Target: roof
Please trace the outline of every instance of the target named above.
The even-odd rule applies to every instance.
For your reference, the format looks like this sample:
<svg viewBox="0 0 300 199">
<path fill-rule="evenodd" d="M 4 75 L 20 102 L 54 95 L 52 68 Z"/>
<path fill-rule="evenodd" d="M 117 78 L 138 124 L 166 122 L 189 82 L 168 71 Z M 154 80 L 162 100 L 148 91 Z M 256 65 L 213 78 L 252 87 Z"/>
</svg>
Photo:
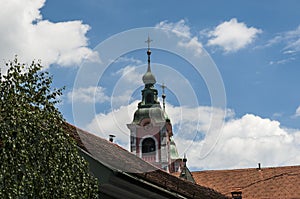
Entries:
<svg viewBox="0 0 300 199">
<path fill-rule="evenodd" d="M 189 169 L 185 166 L 184 165 L 181 169 L 181 171 L 179 175 L 179 178 L 182 178 L 194 183 L 195 183 L 195 181 L 192 174 Z"/>
<path fill-rule="evenodd" d="M 93 134 L 87 132 L 68 124 L 68 131 L 75 140 L 80 148 L 81 148 L 93 156 L 97 160 L 107 166 L 113 169 L 127 172 L 138 173 L 142 173 L 146 171 L 152 171 L 158 169 L 150 164 L 141 160 L 140 158 L 132 154 L 120 146 L 105 139 L 100 138 Z"/>
<path fill-rule="evenodd" d="M 68 132 L 75 140 L 80 148 L 81 148 L 93 156 L 95 159 L 108 167 L 116 170 L 125 172 L 140 179 L 142 179 L 153 184 L 163 188 L 169 191 L 175 192 L 188 198 L 227 198 L 210 188 L 203 187 L 171 175 L 164 171 L 144 161 L 140 158 L 132 154 L 118 145 L 101 138 L 82 130 L 75 127 L 69 124 L 67 124 L 66 128 Z"/>
<path fill-rule="evenodd" d="M 143 102 L 140 102 L 140 106 L 149 106 L 151 107 L 143 108 L 139 108 L 135 111 L 133 121 L 132 123 L 136 124 L 140 124 L 143 119 L 148 118 L 152 118 L 150 119 L 154 122 L 160 123 L 161 122 L 165 122 L 166 118 L 165 117 L 164 112 L 161 108 L 159 104 L 147 104 L 149 105 L 141 104 L 145 102 L 141 101 Z"/>
<path fill-rule="evenodd" d="M 190 182 L 186 180 L 181 179 L 175 176 L 169 174 L 164 171 L 158 169 L 158 170 L 141 174 L 137 174 L 137 176 L 144 178 L 144 179 L 153 183 L 163 188 L 183 195 L 188 198 L 202 199 L 209 199 L 209 198 L 213 199 L 228 198 L 223 195 L 210 188 L 207 188 Z"/>
<path fill-rule="evenodd" d="M 151 71 L 150 65 L 148 65 L 148 67 L 147 72 L 143 75 L 142 79 L 145 85 L 146 84 L 154 84 L 156 83 L 156 79 L 152 72 Z"/>
<path fill-rule="evenodd" d="M 262 169 L 254 168 L 245 169 L 225 170 L 215 170 L 205 171 L 191 172 L 197 184 L 208 187 L 212 188 L 217 191 L 227 196 L 231 196 L 231 191 L 242 191 L 242 195 L 243 199 L 246 198 L 300 198 L 300 166 L 287 166 L 283 167 L 279 167 L 261 168 Z"/>
</svg>

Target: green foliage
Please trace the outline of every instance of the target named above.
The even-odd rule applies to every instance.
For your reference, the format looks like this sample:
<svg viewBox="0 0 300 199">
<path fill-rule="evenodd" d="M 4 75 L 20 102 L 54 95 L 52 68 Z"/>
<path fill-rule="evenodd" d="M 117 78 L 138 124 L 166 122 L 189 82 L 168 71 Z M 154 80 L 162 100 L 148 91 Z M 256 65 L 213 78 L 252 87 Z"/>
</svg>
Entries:
<svg viewBox="0 0 300 199">
<path fill-rule="evenodd" d="M 0 73 L 0 182 L 0 198 L 96 198 L 98 188 L 97 181 L 93 176 L 89 174 L 88 165 L 78 153 L 75 142 L 71 139 L 63 129 L 64 120 L 62 116 L 55 106 L 58 101 L 57 99 L 62 93 L 62 89 L 51 89 L 52 78 L 45 72 L 41 70 L 41 66 L 39 62 L 34 62 L 30 65 L 21 64 L 16 60 L 7 63 L 8 72 L 4 75 Z"/>
</svg>

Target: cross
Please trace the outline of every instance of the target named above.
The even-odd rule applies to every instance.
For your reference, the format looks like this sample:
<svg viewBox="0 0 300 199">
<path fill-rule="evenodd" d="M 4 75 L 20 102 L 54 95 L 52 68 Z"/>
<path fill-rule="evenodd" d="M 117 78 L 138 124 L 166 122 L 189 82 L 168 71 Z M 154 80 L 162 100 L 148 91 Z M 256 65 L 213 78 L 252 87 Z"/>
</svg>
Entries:
<svg viewBox="0 0 300 199">
<path fill-rule="evenodd" d="M 150 50 L 150 44 L 153 40 L 152 41 L 148 35 L 148 39 L 144 42 L 148 43 L 148 50 Z"/>
</svg>

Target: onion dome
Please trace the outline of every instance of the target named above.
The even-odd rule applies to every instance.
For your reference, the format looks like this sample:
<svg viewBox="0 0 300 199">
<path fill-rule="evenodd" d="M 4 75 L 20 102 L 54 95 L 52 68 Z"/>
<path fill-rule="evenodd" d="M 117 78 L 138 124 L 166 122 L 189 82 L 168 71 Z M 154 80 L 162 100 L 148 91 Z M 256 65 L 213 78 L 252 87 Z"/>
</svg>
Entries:
<svg viewBox="0 0 300 199">
<path fill-rule="evenodd" d="M 151 69 L 149 64 L 148 67 L 147 72 L 143 75 L 142 79 L 144 84 L 155 84 L 156 82 L 155 76 L 152 74 Z"/>
</svg>

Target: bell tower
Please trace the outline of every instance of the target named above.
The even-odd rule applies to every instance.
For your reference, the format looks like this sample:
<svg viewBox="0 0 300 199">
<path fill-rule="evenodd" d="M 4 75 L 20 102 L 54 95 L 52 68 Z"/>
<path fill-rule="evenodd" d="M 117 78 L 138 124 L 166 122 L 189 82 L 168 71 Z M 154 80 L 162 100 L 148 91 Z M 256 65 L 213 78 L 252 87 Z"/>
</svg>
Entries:
<svg viewBox="0 0 300 199">
<path fill-rule="evenodd" d="M 151 54 L 150 45 L 151 40 L 148 36 L 147 44 L 148 42 L 148 51 L 147 49 L 148 63 L 147 70 L 142 79 L 144 84 L 144 87 L 142 91 L 142 100 L 138 104 L 137 109 L 134 114 L 133 121 L 127 125 L 130 131 L 130 148 L 131 152 L 146 161 L 154 165 L 171 173 L 177 171 L 180 165 L 178 153 L 174 142 L 172 138 L 173 135 L 171 122 L 165 111 L 165 106 L 162 108 L 158 99 L 158 90 L 155 88 L 156 78 L 151 72 L 150 59 Z M 163 100 L 165 100 L 165 94 L 163 93 Z M 165 86 L 163 88 L 164 91 Z"/>
</svg>

